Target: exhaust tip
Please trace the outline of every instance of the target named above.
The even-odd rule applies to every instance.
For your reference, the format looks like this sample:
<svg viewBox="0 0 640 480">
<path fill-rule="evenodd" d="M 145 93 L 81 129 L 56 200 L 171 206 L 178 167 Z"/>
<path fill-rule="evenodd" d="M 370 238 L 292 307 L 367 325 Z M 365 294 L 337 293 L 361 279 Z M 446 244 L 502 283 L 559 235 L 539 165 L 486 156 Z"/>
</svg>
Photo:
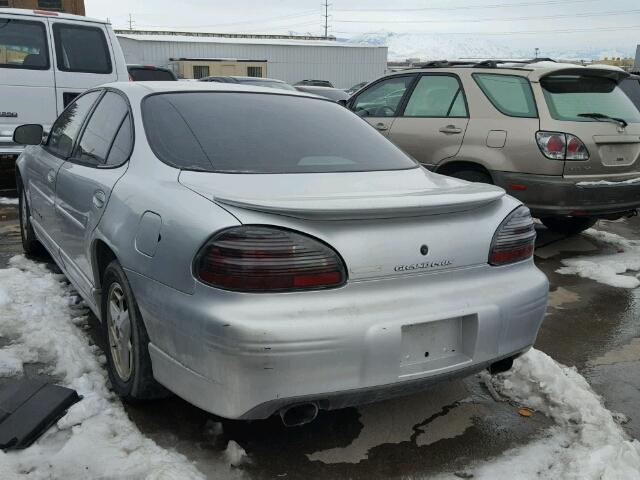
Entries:
<svg viewBox="0 0 640 480">
<path fill-rule="evenodd" d="M 283 423 L 287 427 L 294 427 L 304 425 L 313 421 L 316 417 L 318 413 L 318 405 L 315 403 L 303 403 L 282 409 L 279 413 Z"/>
<path fill-rule="evenodd" d="M 489 366 L 489 372 L 494 375 L 505 372 L 511 369 L 514 361 L 514 357 L 510 357 L 501 360 L 494 363 Z"/>
</svg>

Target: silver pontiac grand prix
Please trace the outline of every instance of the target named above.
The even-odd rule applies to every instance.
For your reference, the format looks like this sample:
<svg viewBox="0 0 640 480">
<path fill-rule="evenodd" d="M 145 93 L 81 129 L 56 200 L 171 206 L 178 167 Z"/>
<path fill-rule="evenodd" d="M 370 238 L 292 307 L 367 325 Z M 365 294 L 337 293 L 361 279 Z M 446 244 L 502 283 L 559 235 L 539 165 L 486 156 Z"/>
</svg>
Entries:
<svg viewBox="0 0 640 480">
<path fill-rule="evenodd" d="M 509 369 L 514 358 L 533 345 L 547 305 L 548 281 L 533 263 L 535 229 L 528 209 L 496 187 L 449 178 L 426 171 L 356 115 L 332 101 L 301 93 L 229 83 L 115 83 L 88 91 L 66 108 L 45 137 L 41 125 L 25 125 L 16 129 L 14 141 L 29 146 L 17 161 L 23 247 L 28 255 L 44 246 L 102 323 L 112 388 L 126 400 L 151 399 L 169 390 L 206 411 L 232 419 L 260 419 L 279 413 L 287 426 L 313 421 L 319 409 L 337 409 L 421 390 L 438 380 L 467 375 L 488 367 L 493 373 Z"/>
</svg>

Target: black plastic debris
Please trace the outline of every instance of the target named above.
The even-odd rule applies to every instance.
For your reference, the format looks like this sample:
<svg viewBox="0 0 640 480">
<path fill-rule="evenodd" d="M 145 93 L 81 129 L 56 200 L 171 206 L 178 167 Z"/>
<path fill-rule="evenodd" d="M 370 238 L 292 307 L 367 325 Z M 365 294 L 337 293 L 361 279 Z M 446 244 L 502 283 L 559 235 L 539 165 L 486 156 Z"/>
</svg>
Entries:
<svg viewBox="0 0 640 480">
<path fill-rule="evenodd" d="M 27 448 L 53 424 L 65 414 L 69 407 L 80 400 L 78 394 L 73 390 L 36 379 L 24 379 L 20 380 L 12 380 L 0 389 L 0 447 L 3 451 Z"/>
</svg>

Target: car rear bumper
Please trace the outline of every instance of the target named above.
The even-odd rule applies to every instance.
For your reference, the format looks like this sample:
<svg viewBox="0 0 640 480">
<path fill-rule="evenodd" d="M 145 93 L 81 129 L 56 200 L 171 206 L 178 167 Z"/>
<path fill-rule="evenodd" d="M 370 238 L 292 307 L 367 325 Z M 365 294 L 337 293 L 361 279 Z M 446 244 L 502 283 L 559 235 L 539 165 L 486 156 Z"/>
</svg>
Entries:
<svg viewBox="0 0 640 480">
<path fill-rule="evenodd" d="M 589 181 L 565 178 L 561 176 L 550 176 L 507 172 L 491 171 L 495 184 L 504 188 L 507 192 L 527 205 L 531 210 L 533 215 L 538 217 L 551 216 L 606 216 L 625 213 L 640 208 L 640 181 L 636 183 L 625 183 L 621 181 L 610 180 L 606 182 Z M 640 173 L 636 176 L 640 179 Z"/>
<path fill-rule="evenodd" d="M 531 261 L 507 267 L 478 266 L 449 272 L 372 281 L 353 282 L 340 289 L 315 292 L 283 294 L 242 294 L 219 291 L 199 284 L 194 295 L 185 294 L 131 272 L 127 272 L 150 336 L 150 351 L 155 378 L 178 395 L 205 410 L 229 418 L 265 418 L 287 406 L 305 401 L 316 401 L 321 408 L 330 409 L 370 402 L 423 389 L 434 382 L 475 372 L 498 360 L 526 350 L 533 344 L 546 309 L 548 281 Z"/>
</svg>

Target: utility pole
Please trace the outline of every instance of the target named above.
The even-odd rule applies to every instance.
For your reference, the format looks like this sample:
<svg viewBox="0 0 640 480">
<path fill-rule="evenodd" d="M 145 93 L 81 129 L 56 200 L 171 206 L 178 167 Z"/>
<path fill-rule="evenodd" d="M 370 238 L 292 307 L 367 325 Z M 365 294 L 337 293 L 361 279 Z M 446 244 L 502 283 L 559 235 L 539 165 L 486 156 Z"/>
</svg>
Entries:
<svg viewBox="0 0 640 480">
<path fill-rule="evenodd" d="M 539 55 L 539 51 L 540 49 L 536 47 L 535 50 L 535 58 L 537 59 Z"/>
<path fill-rule="evenodd" d="M 328 38 L 328 17 L 329 19 L 328 8 L 332 5 L 328 3 L 328 0 L 324 0 L 326 1 L 321 5 L 324 7 L 324 15 L 322 15 L 324 18 L 324 39 Z"/>
<path fill-rule="evenodd" d="M 132 25 L 133 27 L 133 23 L 132 16 L 133 15 L 129 14 L 129 22 L 128 20 L 129 26 L 129 30 L 133 30 Z"/>
</svg>

